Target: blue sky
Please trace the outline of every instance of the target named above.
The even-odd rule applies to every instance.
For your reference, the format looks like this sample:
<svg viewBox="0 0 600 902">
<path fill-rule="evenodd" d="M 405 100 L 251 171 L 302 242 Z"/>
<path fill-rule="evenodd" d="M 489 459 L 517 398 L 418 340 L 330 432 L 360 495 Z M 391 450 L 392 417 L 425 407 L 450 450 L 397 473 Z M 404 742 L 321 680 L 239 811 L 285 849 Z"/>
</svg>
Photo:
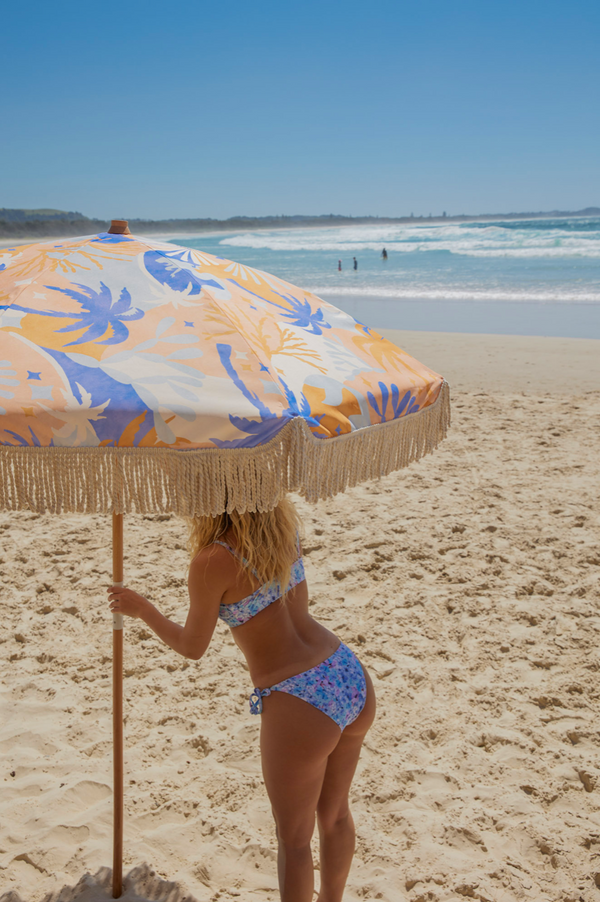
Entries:
<svg viewBox="0 0 600 902">
<path fill-rule="evenodd" d="M 600 4 L 595 0 L 436 0 L 364 2 L 320 0 L 207 3 L 202 0 L 169 4 L 149 0 L 102 4 L 36 1 L 5 6 L 2 17 L 2 140 L 0 144 L 0 207 L 55 207 L 101 217 L 153 218 L 314 213 L 394 215 L 568 209 L 600 204 Z"/>
</svg>

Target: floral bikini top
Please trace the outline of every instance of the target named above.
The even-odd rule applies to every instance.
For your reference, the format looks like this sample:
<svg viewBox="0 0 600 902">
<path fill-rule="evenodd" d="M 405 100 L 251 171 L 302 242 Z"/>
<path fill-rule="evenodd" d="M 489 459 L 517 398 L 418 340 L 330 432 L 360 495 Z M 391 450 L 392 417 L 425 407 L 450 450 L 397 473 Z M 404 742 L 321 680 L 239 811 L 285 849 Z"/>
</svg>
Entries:
<svg viewBox="0 0 600 902">
<path fill-rule="evenodd" d="M 280 584 L 276 582 L 260 586 L 255 592 L 238 602 L 229 604 L 221 604 L 219 610 L 219 618 L 225 622 L 230 628 L 235 628 L 247 622 L 260 612 L 279 599 L 305 579 L 304 563 L 300 555 L 292 566 L 289 582 L 285 590 L 282 590 Z M 235 557 L 248 567 L 247 561 L 231 546 L 221 541 L 216 540 L 214 544 L 222 545 Z M 259 578 L 256 570 L 250 568 L 255 577 Z M 298 550 L 300 553 L 300 546 L 298 541 Z"/>
</svg>

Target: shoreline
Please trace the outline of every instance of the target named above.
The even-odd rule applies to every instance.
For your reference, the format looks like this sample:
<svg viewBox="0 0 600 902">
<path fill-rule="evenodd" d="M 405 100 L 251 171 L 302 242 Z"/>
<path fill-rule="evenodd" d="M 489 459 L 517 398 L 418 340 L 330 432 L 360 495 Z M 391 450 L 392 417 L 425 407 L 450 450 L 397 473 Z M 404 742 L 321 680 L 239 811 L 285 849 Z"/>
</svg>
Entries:
<svg viewBox="0 0 600 902">
<path fill-rule="evenodd" d="M 407 331 L 429 331 L 430 322 L 434 331 L 448 334 L 501 335 L 529 338 L 600 339 L 600 304 L 594 301 L 578 302 L 544 301 L 450 300 L 400 299 L 338 296 L 328 296 L 325 300 L 342 309 L 360 322 L 364 322 L 378 331 L 400 327 Z"/>
</svg>

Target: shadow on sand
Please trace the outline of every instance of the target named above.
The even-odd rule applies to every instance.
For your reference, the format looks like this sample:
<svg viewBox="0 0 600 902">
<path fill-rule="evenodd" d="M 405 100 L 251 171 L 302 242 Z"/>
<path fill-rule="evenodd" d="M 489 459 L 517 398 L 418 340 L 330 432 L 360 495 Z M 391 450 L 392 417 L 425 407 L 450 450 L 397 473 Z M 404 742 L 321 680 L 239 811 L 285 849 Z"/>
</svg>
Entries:
<svg viewBox="0 0 600 902">
<path fill-rule="evenodd" d="M 123 879 L 123 891 L 119 902 L 198 902 L 195 898 L 184 892 L 178 884 L 161 879 L 150 866 L 145 863 L 131 870 Z M 112 893 L 112 869 L 102 867 L 93 875 L 88 873 L 82 876 L 76 885 L 64 888 L 35 899 L 23 899 L 15 890 L 0 894 L 0 902 L 113 902 Z"/>
</svg>

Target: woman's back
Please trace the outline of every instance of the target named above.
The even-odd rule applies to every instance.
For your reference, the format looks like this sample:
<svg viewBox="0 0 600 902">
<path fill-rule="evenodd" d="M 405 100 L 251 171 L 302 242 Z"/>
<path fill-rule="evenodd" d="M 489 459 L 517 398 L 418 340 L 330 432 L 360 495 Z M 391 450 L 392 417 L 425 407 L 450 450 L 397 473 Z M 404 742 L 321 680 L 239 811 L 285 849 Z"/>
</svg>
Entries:
<svg viewBox="0 0 600 902">
<path fill-rule="evenodd" d="M 311 617 L 306 579 L 302 579 L 283 596 L 267 604 L 259 612 L 232 628 L 233 638 L 247 660 L 250 673 L 255 685 L 268 685 L 285 679 L 324 660 L 337 648 L 340 639 Z M 239 562 L 232 540 L 226 538 L 224 544 L 214 544 L 203 550 L 200 554 L 210 556 L 210 567 L 231 573 L 231 583 L 221 601 L 222 607 L 230 607 L 237 611 L 245 607 L 239 604 L 257 593 L 261 588 L 258 578 Z"/>
</svg>

